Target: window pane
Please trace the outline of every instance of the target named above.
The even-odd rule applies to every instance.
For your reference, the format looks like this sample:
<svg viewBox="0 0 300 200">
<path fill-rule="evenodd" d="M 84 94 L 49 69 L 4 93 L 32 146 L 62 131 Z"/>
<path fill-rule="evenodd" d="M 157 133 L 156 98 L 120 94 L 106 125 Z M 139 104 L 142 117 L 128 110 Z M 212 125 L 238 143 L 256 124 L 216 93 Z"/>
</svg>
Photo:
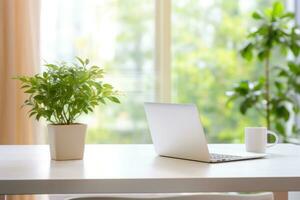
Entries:
<svg viewBox="0 0 300 200">
<path fill-rule="evenodd" d="M 264 126 L 265 122 L 256 112 L 251 112 L 246 116 L 241 115 L 236 107 L 226 105 L 227 99 L 225 91 L 230 89 L 232 85 L 240 80 L 245 79 L 255 80 L 257 76 L 262 74 L 263 66 L 259 63 L 248 63 L 242 60 L 238 55 L 238 51 L 246 37 L 247 32 L 252 23 L 251 14 L 254 10 L 263 9 L 272 5 L 273 1 L 257 0 L 246 1 L 244 0 L 211 0 L 209 1 L 189 0 L 172 1 L 172 79 L 173 83 L 172 98 L 174 102 L 189 102 L 196 103 L 199 109 L 201 120 L 209 137 L 210 142 L 242 142 L 243 134 L 243 128 L 246 126 Z"/>
<path fill-rule="evenodd" d="M 143 105 L 143 101 L 153 101 L 155 98 L 155 86 L 153 61 L 154 43 L 154 2 L 151 0 L 90 0 L 42 0 L 41 33 L 41 55 L 42 59 L 48 62 L 52 62 L 62 60 L 71 61 L 76 56 L 90 59 L 92 63 L 102 66 L 106 69 L 107 81 L 124 94 L 121 97 L 122 104 L 118 105 L 114 105 L 110 103 L 106 106 L 100 106 L 94 113 L 87 116 L 83 116 L 79 121 L 88 123 L 89 127 L 88 130 L 87 143 L 146 143 L 151 142 L 144 114 Z"/>
</svg>

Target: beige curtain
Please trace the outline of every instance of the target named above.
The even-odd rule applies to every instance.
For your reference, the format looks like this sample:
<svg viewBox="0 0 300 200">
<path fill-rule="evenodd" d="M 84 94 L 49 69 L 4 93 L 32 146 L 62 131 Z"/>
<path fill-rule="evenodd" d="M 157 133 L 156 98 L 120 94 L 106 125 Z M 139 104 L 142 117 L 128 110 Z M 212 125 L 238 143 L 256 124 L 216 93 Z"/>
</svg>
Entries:
<svg viewBox="0 0 300 200">
<path fill-rule="evenodd" d="M 39 61 L 39 16 L 40 4 L 39 0 L 0 0 L 0 144 L 32 144 L 34 141 L 34 131 L 33 120 L 28 118 L 27 111 L 26 109 L 21 109 L 21 106 L 24 101 L 25 96 L 20 89 L 20 83 L 19 83 L 11 78 L 18 75 L 32 75 L 38 71 Z M 15 195 L 11 196 L 7 196 L 7 200 L 31 200 L 35 199 L 34 196 L 26 195 L 18 196 Z"/>
<path fill-rule="evenodd" d="M 28 117 L 27 113 L 28 109 L 21 109 L 21 106 L 24 101 L 25 96 L 20 88 L 20 82 L 11 78 L 17 75 L 32 75 L 38 71 L 39 61 L 39 26 L 40 4 L 39 0 L 0 0 L 0 144 L 32 144 L 34 141 L 34 131 L 33 120 Z"/>
</svg>

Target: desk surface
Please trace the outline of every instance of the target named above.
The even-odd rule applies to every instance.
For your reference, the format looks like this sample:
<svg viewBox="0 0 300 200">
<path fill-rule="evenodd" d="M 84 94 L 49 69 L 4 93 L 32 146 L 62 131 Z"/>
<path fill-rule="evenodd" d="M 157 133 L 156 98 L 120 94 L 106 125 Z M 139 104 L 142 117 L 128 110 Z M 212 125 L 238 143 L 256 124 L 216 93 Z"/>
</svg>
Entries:
<svg viewBox="0 0 300 200">
<path fill-rule="evenodd" d="M 257 191 L 300 191 L 300 146 L 289 144 L 280 144 L 268 150 L 268 157 L 261 159 L 212 164 L 156 156 L 152 145 L 86 145 L 85 156 L 83 161 L 51 161 L 49 157 L 49 149 L 47 145 L 0 146 L 0 194 L 29 194 L 96 193 L 119 193 L 186 192 L 217 192 L 242 191 L 246 192 Z M 229 149 L 244 150 L 244 145 L 228 145 L 221 144 L 210 146 L 215 149 L 223 149 L 224 153 Z"/>
</svg>

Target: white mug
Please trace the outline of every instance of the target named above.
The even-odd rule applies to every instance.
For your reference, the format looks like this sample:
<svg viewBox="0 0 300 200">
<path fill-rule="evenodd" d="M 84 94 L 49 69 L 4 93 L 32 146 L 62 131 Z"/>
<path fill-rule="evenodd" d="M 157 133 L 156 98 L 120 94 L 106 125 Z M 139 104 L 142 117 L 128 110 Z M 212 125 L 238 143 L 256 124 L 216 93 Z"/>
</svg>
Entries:
<svg viewBox="0 0 300 200">
<path fill-rule="evenodd" d="M 245 139 L 246 151 L 251 152 L 261 153 L 265 153 L 266 152 L 266 148 L 269 147 L 276 145 L 278 142 L 278 138 L 277 134 L 269 130 L 268 131 L 266 127 L 246 127 L 245 130 Z M 267 135 L 270 134 L 274 136 L 275 138 L 275 142 L 271 144 L 268 144 L 267 141 Z"/>
</svg>

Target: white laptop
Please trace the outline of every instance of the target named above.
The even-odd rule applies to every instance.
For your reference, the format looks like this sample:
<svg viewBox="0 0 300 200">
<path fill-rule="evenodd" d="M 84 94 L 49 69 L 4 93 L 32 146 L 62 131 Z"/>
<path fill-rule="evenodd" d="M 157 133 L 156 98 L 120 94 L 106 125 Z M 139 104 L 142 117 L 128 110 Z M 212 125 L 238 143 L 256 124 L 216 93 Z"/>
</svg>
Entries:
<svg viewBox="0 0 300 200">
<path fill-rule="evenodd" d="M 222 162 L 260 158 L 264 157 L 267 154 L 260 154 L 244 152 L 237 152 L 233 151 L 225 154 L 221 152 L 216 152 L 210 153 L 205 136 L 204 132 L 198 113 L 196 105 L 184 104 L 175 104 L 153 103 L 145 103 L 144 106 L 148 123 L 150 130 L 154 146 L 157 153 L 162 156 L 207 162 L 213 163 Z"/>
</svg>

